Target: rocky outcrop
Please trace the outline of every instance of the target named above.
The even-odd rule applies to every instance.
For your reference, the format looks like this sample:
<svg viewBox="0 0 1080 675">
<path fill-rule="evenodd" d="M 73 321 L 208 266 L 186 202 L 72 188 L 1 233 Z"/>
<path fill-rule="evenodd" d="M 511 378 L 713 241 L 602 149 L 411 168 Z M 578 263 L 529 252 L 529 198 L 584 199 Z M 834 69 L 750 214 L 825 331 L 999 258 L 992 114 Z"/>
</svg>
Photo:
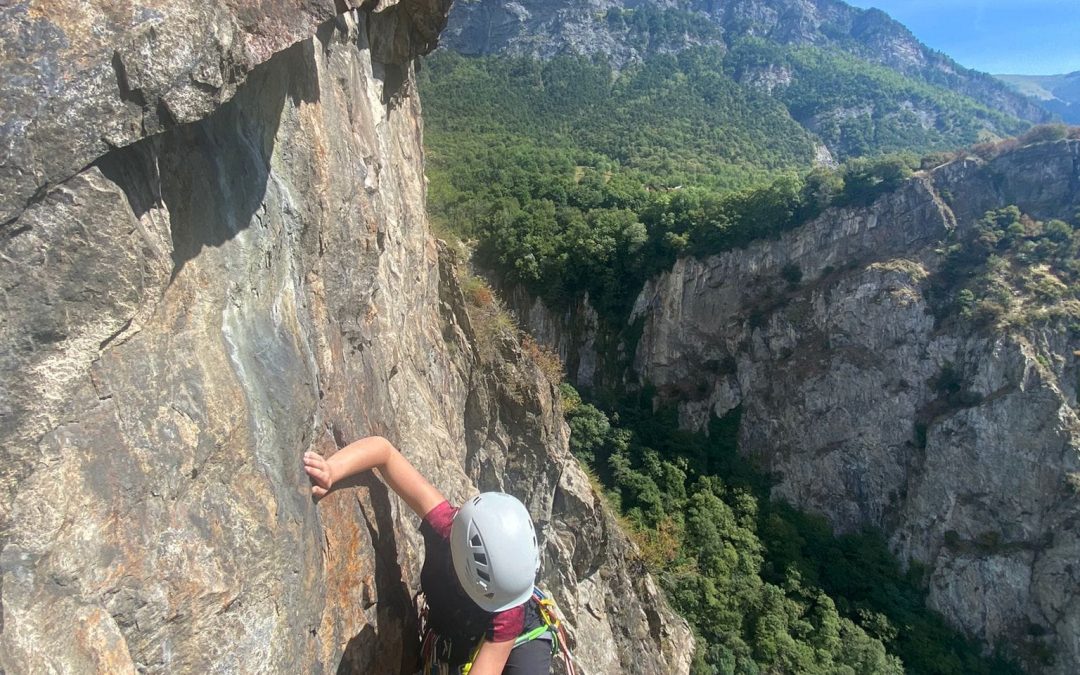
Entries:
<svg viewBox="0 0 1080 675">
<path fill-rule="evenodd" d="M 171 125 L 201 119 L 232 95 L 250 69 L 284 48 L 313 34 L 316 27 L 336 13 L 333 0 L 297 0 L 273 3 L 238 2 L 120 4 L 101 1 L 55 5 L 46 11 L 32 3 L 7 3 L 0 11 L 4 61 L 0 84 L 5 93 L 0 110 L 0 145 L 5 151 L 0 178 L 0 222 L 8 221 L 45 188 L 65 181 L 114 146 L 119 148 Z"/>
<path fill-rule="evenodd" d="M 686 259 L 645 286 L 631 318 L 645 322 L 634 363 L 638 377 L 657 386 L 661 397 L 677 403 L 685 427 L 704 429 L 709 418 L 742 406 L 740 446 L 776 478 L 774 496 L 825 515 L 842 532 L 870 526 L 884 529 L 901 559 L 924 563 L 930 574 L 930 603 L 956 625 L 989 644 L 1033 644 L 1056 655 L 1053 666 L 1035 665 L 1040 672 L 1071 673 L 1080 668 L 1080 582 L 1078 526 L 1080 522 L 1080 416 L 1077 411 L 1080 338 L 1065 322 L 1042 322 L 1004 332 L 936 322 L 926 299 L 928 280 L 941 260 L 935 250 L 955 229 L 969 226 L 987 210 L 1013 203 L 1036 218 L 1071 217 L 1080 206 L 1080 142 L 1063 142 L 1026 147 L 987 163 L 970 158 L 921 175 L 868 208 L 832 211 L 781 238 L 703 260 Z M 946 372 L 965 396 L 944 396 L 941 381 Z"/>
<path fill-rule="evenodd" d="M 639 40 L 630 27 L 608 19 L 608 13 L 643 4 L 618 0 L 528 0 L 524 2 L 505 2 L 501 0 L 484 0 L 480 2 L 465 2 L 455 5 L 444 41 L 450 49 L 469 55 L 508 53 L 546 59 L 561 54 L 569 53 L 603 57 L 619 67 L 640 61 L 648 55 L 676 53 L 690 47 L 723 44 L 721 31 L 705 21 L 696 26 L 698 33 L 686 32 L 661 39 Z M 678 3 L 671 0 L 649 2 L 647 8 L 660 12 L 679 9 Z"/>
<path fill-rule="evenodd" d="M 532 296 L 522 287 L 509 288 L 504 283 L 504 295 L 511 310 L 535 339 L 559 355 L 568 377 L 578 387 L 589 389 L 599 384 L 604 374 L 596 372 L 606 362 L 610 363 L 617 353 L 606 354 L 606 361 L 600 355 L 604 347 L 611 346 L 605 338 L 607 333 L 596 311 L 592 306 L 587 294 L 563 313 L 555 313 L 540 299 Z M 597 340 L 603 340 L 604 344 L 598 344 Z"/>
<path fill-rule="evenodd" d="M 544 546 L 543 581 L 562 606 L 583 673 L 686 673 L 693 648 L 687 625 L 673 616 L 566 447 L 567 435 L 553 389 L 507 337 L 497 359 L 480 355 L 450 260 L 431 238 L 425 218 L 420 109 L 413 85 L 412 57 L 432 47 L 448 7 L 442 0 L 403 0 L 336 15 L 330 3 L 177 4 L 139 9 L 109 3 L 44 11 L 27 2 L 4 8 L 4 55 L 5 111 L 4 225 L 0 225 L 0 281 L 3 293 L 0 412 L 2 495 L 0 668 L 7 672 L 413 672 L 416 644 L 413 602 L 422 550 L 414 516 L 370 475 L 314 504 L 299 459 L 306 449 L 327 453 L 363 434 L 386 434 L 455 501 L 479 489 L 505 489 L 521 496 L 540 523 Z"/>
</svg>

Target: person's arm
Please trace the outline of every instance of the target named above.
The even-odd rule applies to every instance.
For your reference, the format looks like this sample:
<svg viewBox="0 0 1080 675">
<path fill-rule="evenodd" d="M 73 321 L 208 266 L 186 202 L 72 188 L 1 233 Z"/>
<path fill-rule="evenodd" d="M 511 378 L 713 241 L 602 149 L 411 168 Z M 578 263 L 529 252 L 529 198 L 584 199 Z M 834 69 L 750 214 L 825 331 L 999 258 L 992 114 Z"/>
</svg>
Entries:
<svg viewBox="0 0 1080 675">
<path fill-rule="evenodd" d="M 372 468 L 377 469 L 382 478 L 410 507 L 421 518 L 446 499 L 440 491 L 424 478 L 400 452 L 387 439 L 372 435 L 349 444 L 327 459 L 313 452 L 306 452 L 303 459 L 305 470 L 313 481 L 312 492 L 316 497 L 321 497 L 331 490 L 334 484 L 344 479 Z"/>
<path fill-rule="evenodd" d="M 501 675 L 515 643 L 514 639 L 497 642 L 485 640 L 480 649 L 470 671 L 470 675 Z"/>
</svg>

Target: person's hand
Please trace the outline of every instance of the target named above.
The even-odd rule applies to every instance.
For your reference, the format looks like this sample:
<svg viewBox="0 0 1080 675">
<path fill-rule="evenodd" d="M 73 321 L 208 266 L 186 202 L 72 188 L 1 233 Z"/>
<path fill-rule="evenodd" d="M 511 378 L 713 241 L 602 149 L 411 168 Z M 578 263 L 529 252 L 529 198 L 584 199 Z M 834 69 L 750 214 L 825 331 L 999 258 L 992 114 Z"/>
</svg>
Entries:
<svg viewBox="0 0 1080 675">
<path fill-rule="evenodd" d="M 322 455 L 309 451 L 304 454 L 303 460 L 304 468 L 313 483 L 311 490 L 313 495 L 317 498 L 320 498 L 329 492 L 333 484 L 333 479 L 328 461 Z"/>
</svg>

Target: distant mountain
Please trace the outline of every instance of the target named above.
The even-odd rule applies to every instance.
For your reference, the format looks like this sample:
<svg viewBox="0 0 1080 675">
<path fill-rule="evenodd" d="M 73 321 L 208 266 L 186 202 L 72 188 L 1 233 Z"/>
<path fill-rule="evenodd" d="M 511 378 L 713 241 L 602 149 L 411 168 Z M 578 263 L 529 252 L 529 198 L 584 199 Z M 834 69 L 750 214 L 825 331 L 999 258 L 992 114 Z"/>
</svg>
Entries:
<svg viewBox="0 0 1080 675">
<path fill-rule="evenodd" d="M 836 0 L 459 0 L 455 5 L 441 43 L 453 50 L 466 55 L 500 54 L 527 55 L 544 59 L 566 53 L 606 55 L 617 68 L 658 53 L 675 53 L 692 46 L 731 47 L 746 38 L 761 38 L 773 44 L 791 47 L 830 47 L 973 99 L 993 110 L 1031 122 L 1049 121 L 1049 115 L 1040 106 L 986 74 L 964 68 L 950 58 L 921 44 L 908 29 L 878 9 L 861 10 Z"/>
<path fill-rule="evenodd" d="M 1069 74 L 1048 76 L 1010 75 L 997 75 L 998 78 L 1012 86 L 1018 91 L 1039 104 L 1052 113 L 1060 117 L 1065 123 L 1080 124 L 1080 70 Z"/>
<path fill-rule="evenodd" d="M 457 0 L 442 38 L 441 57 L 453 51 L 470 59 L 434 59 L 429 77 L 422 78 L 432 143 L 441 145 L 441 133 L 463 123 L 472 130 L 498 122 L 504 132 L 599 153 L 626 167 L 641 169 L 672 185 L 686 183 L 730 188 L 755 183 L 764 173 L 898 151 L 927 152 L 952 149 L 1022 133 L 1032 123 L 1051 121 L 1051 113 L 993 76 L 963 68 L 949 58 L 922 45 L 909 30 L 879 10 L 861 10 L 835 0 Z"/>
</svg>

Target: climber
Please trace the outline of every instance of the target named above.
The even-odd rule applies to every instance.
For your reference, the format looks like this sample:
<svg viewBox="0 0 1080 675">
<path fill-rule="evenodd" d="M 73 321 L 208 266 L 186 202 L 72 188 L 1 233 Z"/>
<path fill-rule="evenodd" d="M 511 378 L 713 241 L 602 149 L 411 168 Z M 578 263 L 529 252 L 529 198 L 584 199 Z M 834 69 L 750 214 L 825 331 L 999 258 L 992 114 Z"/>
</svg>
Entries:
<svg viewBox="0 0 1080 675">
<path fill-rule="evenodd" d="M 304 468 L 313 483 L 312 494 L 319 499 L 343 479 L 373 468 L 422 520 L 420 528 L 425 544 L 425 558 L 421 572 L 421 586 L 427 602 L 427 628 L 423 641 L 424 675 L 500 675 L 547 675 L 550 671 L 555 625 L 534 594 L 534 580 L 539 568 L 539 551 L 531 518 L 522 502 L 504 493 L 484 493 L 470 499 L 460 508 L 454 507 L 387 439 L 369 436 L 349 444 L 327 459 L 308 451 L 303 458 Z"/>
</svg>

